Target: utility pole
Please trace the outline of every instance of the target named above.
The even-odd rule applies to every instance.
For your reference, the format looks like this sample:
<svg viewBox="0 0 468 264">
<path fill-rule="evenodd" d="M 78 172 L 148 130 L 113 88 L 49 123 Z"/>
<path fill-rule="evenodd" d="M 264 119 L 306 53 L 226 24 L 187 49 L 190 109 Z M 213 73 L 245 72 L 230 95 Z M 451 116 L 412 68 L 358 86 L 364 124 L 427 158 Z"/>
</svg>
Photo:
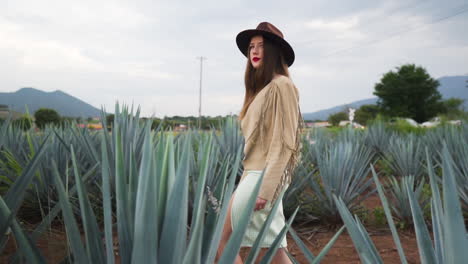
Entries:
<svg viewBox="0 0 468 264">
<path fill-rule="evenodd" d="M 201 110 L 202 100 L 201 102 L 202 94 L 202 74 L 203 64 L 203 60 L 206 60 L 206 57 L 201 56 L 196 58 L 200 60 L 200 79 L 199 96 L 199 114 L 198 125 L 198 129 L 202 128 L 201 127 Z"/>
</svg>

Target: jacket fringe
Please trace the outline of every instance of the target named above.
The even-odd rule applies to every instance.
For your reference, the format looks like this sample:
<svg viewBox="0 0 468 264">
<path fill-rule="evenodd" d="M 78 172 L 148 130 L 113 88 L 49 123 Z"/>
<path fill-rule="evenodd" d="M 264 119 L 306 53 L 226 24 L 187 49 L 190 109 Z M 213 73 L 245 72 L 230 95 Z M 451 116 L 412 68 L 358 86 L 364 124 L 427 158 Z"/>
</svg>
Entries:
<svg viewBox="0 0 468 264">
<path fill-rule="evenodd" d="M 284 138 L 284 133 L 280 133 L 281 148 L 280 149 L 280 155 L 285 154 L 286 148 L 292 151 L 289 159 L 278 184 L 275 189 L 271 202 L 272 206 L 285 185 L 292 182 L 294 170 L 300 161 L 301 157 L 302 142 L 301 137 L 305 125 L 298 101 L 298 111 L 297 128 L 295 134 L 295 141 L 291 146 Z M 280 88 L 277 84 L 273 84 L 261 105 L 261 110 L 260 117 L 253 131 L 246 141 L 251 140 L 255 143 L 255 140 L 259 139 L 264 154 L 268 153 L 268 146 L 265 141 L 265 139 L 267 132 L 267 112 L 272 110 L 275 106 L 279 107 L 276 112 L 280 117 L 280 127 L 281 131 L 284 131 L 284 124 L 285 120 L 284 115 L 285 110 L 280 97 Z"/>
</svg>

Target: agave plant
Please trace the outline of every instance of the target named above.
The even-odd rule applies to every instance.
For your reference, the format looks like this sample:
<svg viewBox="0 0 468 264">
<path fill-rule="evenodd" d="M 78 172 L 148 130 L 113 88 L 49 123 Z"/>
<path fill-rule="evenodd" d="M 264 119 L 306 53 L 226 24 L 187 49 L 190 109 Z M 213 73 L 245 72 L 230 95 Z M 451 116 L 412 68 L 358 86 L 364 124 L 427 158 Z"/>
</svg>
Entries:
<svg viewBox="0 0 468 264">
<path fill-rule="evenodd" d="M 316 153 L 318 160 L 318 174 L 313 180 L 309 181 L 310 186 L 314 192 L 314 197 L 316 209 L 315 213 L 323 219 L 327 219 L 335 222 L 339 222 L 339 215 L 338 210 L 333 199 L 333 194 L 341 198 L 352 212 L 358 209 L 360 202 L 372 194 L 376 190 L 371 190 L 366 193 L 371 185 L 371 179 L 366 179 L 371 170 L 365 165 L 370 163 L 373 157 L 373 153 L 366 145 L 350 142 L 344 142 L 340 141 L 330 145 L 329 149 L 323 153 Z"/>
<path fill-rule="evenodd" d="M 37 218 L 41 216 L 50 204 L 52 181 L 51 180 L 50 160 L 57 159 L 64 167 L 68 164 L 67 157 L 61 151 L 57 150 L 56 145 L 63 149 L 60 143 L 51 131 L 45 131 L 40 134 L 34 133 L 32 130 L 23 132 L 12 127 L 6 130 L 5 143 L 0 151 L 0 177 L 2 185 L 5 189 L 9 189 L 12 185 L 22 173 L 22 171 L 32 159 L 39 148 L 44 143 L 45 139 L 44 135 L 49 135 L 47 146 L 43 151 L 45 152 L 41 160 L 37 165 L 37 169 L 31 183 L 26 190 L 20 214 L 20 217 L 31 219 L 31 217 Z M 17 135 L 13 137 L 8 134 L 16 133 Z"/>
<path fill-rule="evenodd" d="M 447 126 L 441 126 L 436 127 L 432 130 L 428 131 L 422 138 L 422 141 L 425 146 L 427 146 L 430 153 L 436 153 L 442 149 L 442 143 L 444 139 L 448 135 L 446 134 L 447 130 Z M 439 155 L 433 155 L 431 156 L 433 164 L 434 163 L 439 163 L 441 162 L 440 157 Z"/>
<path fill-rule="evenodd" d="M 389 143 L 389 139 L 392 135 L 391 129 L 388 129 L 383 120 L 376 120 L 370 124 L 365 132 L 364 139 L 365 144 L 371 147 L 378 156 L 383 156 L 384 153 L 387 152 L 387 148 Z"/>
<path fill-rule="evenodd" d="M 302 140 L 302 159 L 301 163 L 305 165 L 302 166 L 312 168 L 317 166 L 317 153 L 322 153 L 327 147 L 330 142 L 330 139 L 323 128 L 314 128 L 306 132 L 305 136 Z"/>
<path fill-rule="evenodd" d="M 335 140 L 339 142 L 348 142 L 357 143 L 361 144 L 363 140 L 364 132 L 363 134 L 362 130 L 357 129 L 353 129 L 351 126 L 347 126 L 349 127 L 346 127 L 338 133 Z"/>
<path fill-rule="evenodd" d="M 34 246 L 28 238 L 24 231 L 21 228 L 16 218 L 16 214 L 23 201 L 27 188 L 31 183 L 35 174 L 34 174 L 44 154 L 48 137 L 48 135 L 45 140 L 26 167 L 25 167 L 20 176 L 11 186 L 6 194 L 0 198 L 0 252 L 3 251 L 7 241 L 7 237 L 4 235 L 9 227 L 10 227 L 18 242 L 24 257 L 31 257 L 41 261 L 43 258 L 38 250 Z"/>
<path fill-rule="evenodd" d="M 308 185 L 308 182 L 312 180 L 312 177 L 316 171 L 316 168 L 311 169 L 307 167 L 308 162 L 300 162 L 294 171 L 292 180 L 289 186 L 286 190 L 283 200 L 284 210 L 285 215 L 288 216 L 293 213 L 293 209 L 300 205 L 303 208 L 303 205 L 309 204 L 308 194 L 305 191 Z M 302 222 L 306 222 L 318 219 L 310 214 L 304 210 L 300 210 L 296 218 Z"/>
<path fill-rule="evenodd" d="M 404 176 L 399 180 L 392 176 L 389 181 L 390 182 L 389 187 L 387 190 L 391 198 L 392 210 L 395 215 L 402 223 L 407 224 L 412 224 L 412 219 L 413 221 L 411 210 L 409 198 L 407 190 L 411 190 L 411 195 L 414 196 L 420 207 L 424 209 L 427 209 L 430 201 L 428 195 L 422 191 L 425 185 L 424 178 L 417 183 L 414 176 L 410 175 L 411 176 Z"/>
<path fill-rule="evenodd" d="M 460 139 L 465 139 L 462 127 L 458 127 L 453 125 L 445 124 L 436 127 L 425 134 L 422 138 L 422 140 L 426 146 L 428 146 L 430 153 L 439 153 L 443 146 L 444 140 L 449 148 L 454 147 L 460 143 Z M 437 163 L 441 163 L 441 159 L 440 155 L 432 155 L 433 162 Z"/>
<path fill-rule="evenodd" d="M 234 164 L 230 172 L 226 170 L 223 178 L 225 182 L 230 174 L 227 190 L 220 190 L 221 197 L 216 197 L 215 191 L 215 199 L 223 202 L 218 204 L 208 204 L 208 197 L 205 193 L 206 176 L 210 145 L 205 145 L 207 152 L 198 181 L 194 205 L 194 213 L 189 230 L 187 230 L 188 214 L 188 194 L 190 162 L 190 134 L 185 138 L 183 152 L 176 166 L 173 159 L 168 159 L 169 167 L 175 167 L 175 170 L 159 170 L 162 160 L 157 151 L 153 151 L 152 136 L 148 128 L 145 134 L 143 154 L 135 186 L 127 184 L 120 140 L 120 134 L 117 135 L 116 152 L 116 184 L 117 232 L 119 239 L 119 254 L 122 262 L 127 263 L 153 262 L 158 263 L 213 263 L 226 214 L 228 202 L 234 186 L 235 175 L 240 159 L 240 150 L 236 155 L 234 163 L 231 159 L 228 164 Z M 104 144 L 102 149 L 103 191 L 105 226 L 105 244 L 103 244 L 97 222 L 87 197 L 86 187 L 82 182 L 72 150 L 74 173 L 78 188 L 78 196 L 80 200 L 81 217 L 85 227 L 85 245 L 80 242 L 80 234 L 59 175 L 56 170 L 55 177 L 60 196 L 60 202 L 72 251 L 72 260 L 79 263 L 92 263 L 114 262 L 112 247 L 112 219 L 110 215 L 112 200 L 110 196 L 109 173 L 110 169 Z M 219 263 L 232 263 L 238 250 L 255 202 L 262 178 L 258 180 L 238 228 L 240 229 L 232 234 L 223 255 L 219 258 Z M 299 208 L 298 207 L 264 258 L 265 264 L 272 260 L 281 240 L 288 230 Z M 270 214 L 248 258 L 253 259 L 258 255 L 260 242 L 266 234 L 264 231 L 271 222 L 273 214 Z M 164 178 L 173 178 L 176 182 L 171 186 L 161 186 Z M 164 209 L 161 213 L 159 208 L 161 195 L 156 190 L 164 191 Z M 133 200 L 130 195 L 134 187 L 137 199 Z M 277 211 L 279 202 L 276 202 L 271 212 Z M 211 228 L 206 228 L 204 223 L 211 223 Z M 166 156 L 172 156 L 172 153 L 162 153 Z M 170 152 L 172 148 L 165 149 Z"/>
<path fill-rule="evenodd" d="M 19 128 L 11 124 L 10 120 L 8 118 L 3 124 L 0 133 L 1 138 L 0 143 L 0 147 L 3 148 L 9 149 L 13 155 L 21 161 L 30 159 L 29 151 L 25 148 L 29 146 L 29 141 L 31 137 L 31 131 L 24 132 Z"/>
<path fill-rule="evenodd" d="M 0 149 L 2 148 L 5 143 L 6 139 L 7 131 L 10 126 L 11 118 L 11 113 L 10 113 L 7 118 L 7 119 L 2 122 L 0 129 Z"/>
<path fill-rule="evenodd" d="M 443 148 L 444 141 L 452 158 L 456 177 L 457 186 L 460 196 L 462 199 L 462 204 L 465 212 L 468 212 L 468 140 L 466 135 L 468 132 L 468 126 L 466 125 L 459 127 L 451 125 L 447 125 L 441 126 L 427 134 L 424 139 L 429 148 L 430 152 L 435 154 L 431 156 L 433 161 L 440 169 L 442 166 L 442 159 L 443 155 L 440 150 Z"/>
<path fill-rule="evenodd" d="M 441 195 L 429 152 L 426 146 L 426 158 L 432 193 L 431 204 L 433 236 L 435 240 L 432 240 L 421 209 L 410 187 L 406 186 L 411 208 L 421 263 L 464 263 L 468 257 L 468 235 L 462 214 L 460 201 L 456 189 L 455 173 L 453 169 L 453 163 L 447 147 L 443 142 L 442 160 L 443 174 L 443 179 L 442 184 L 443 194 Z M 351 214 L 344 203 L 341 198 L 335 196 L 334 199 L 360 257 L 363 263 L 383 263 L 381 258 L 376 248 L 365 229 L 357 217 L 353 218 Z M 393 221 L 389 205 L 377 175 L 372 167 L 373 175 L 396 246 L 399 254 L 401 263 L 407 263 L 406 257 Z"/>
<path fill-rule="evenodd" d="M 450 140 L 447 140 L 446 148 L 447 148 L 451 158 L 453 162 L 453 169 L 455 174 L 458 192 L 459 192 L 465 212 L 468 212 L 468 140 L 466 139 L 466 135 L 462 134 L 460 130 L 459 130 L 457 135 L 450 137 Z M 435 155 L 443 157 L 443 154 L 438 151 L 439 155 Z M 440 164 L 440 162 L 437 163 Z"/>
<path fill-rule="evenodd" d="M 214 133 L 214 137 L 221 149 L 221 153 L 225 154 L 226 153 L 230 153 L 233 155 L 238 152 L 238 148 L 244 144 L 244 139 L 241 132 L 240 125 L 239 121 L 237 120 L 235 116 L 229 116 L 223 120 L 220 124 L 219 129 L 220 127 L 220 134 Z"/>
<path fill-rule="evenodd" d="M 406 176 L 413 175 L 417 181 L 420 179 L 424 173 L 424 170 L 422 144 L 419 138 L 414 134 L 409 134 L 406 136 L 394 136 L 390 138 L 390 142 L 385 155 L 384 160 L 388 163 L 392 170 L 395 175 L 402 176 Z"/>
<path fill-rule="evenodd" d="M 46 261 L 34 243 L 61 211 L 64 220 L 70 251 L 66 261 L 81 263 L 115 263 L 113 236 L 117 235 L 120 261 L 126 263 L 134 262 L 189 263 L 213 263 L 227 212 L 227 206 L 233 190 L 240 163 L 242 148 L 238 146 L 236 154 L 229 152 L 221 159 L 217 159 L 221 148 L 219 144 L 214 144 L 212 133 L 200 134 L 189 132 L 173 137 L 171 133 L 150 130 L 149 121 L 140 127 L 138 119 L 125 109 L 117 112 L 111 135 L 103 131 L 94 134 L 68 127 L 55 130 L 51 127 L 44 129 L 52 134 L 45 136 L 41 146 L 34 147 L 34 154 L 20 174 L 14 181 L 5 196 L 0 197 L 0 249 L 4 247 L 6 239 L 5 230 L 10 226 L 20 247 L 11 260 L 15 263 L 25 257 L 28 263 L 45 263 Z M 23 230 L 16 219 L 16 214 L 29 187 L 36 177 L 43 178 L 41 168 L 47 155 L 53 183 L 59 198 L 59 203 L 52 206 L 39 225 L 29 234 Z M 261 262 L 269 263 L 275 254 L 281 241 L 289 230 L 310 263 L 319 263 L 345 228 L 341 228 L 320 254 L 314 256 L 304 245 L 291 226 L 299 209 L 297 207 Z M 262 179 L 258 180 L 238 228 L 232 235 L 218 263 L 232 263 L 237 252 L 255 203 Z M 283 195 L 283 191 L 267 219 L 246 261 L 251 263 L 258 255 L 262 240 Z M 60 151 L 66 157 L 58 160 L 51 151 Z M 84 226 L 84 242 L 82 242 L 78 221 Z M 101 197 L 102 205 L 95 208 L 96 197 Z M 75 192 L 79 201 L 74 204 Z M 195 154 L 193 140 L 197 146 Z M 103 221 L 97 217 L 103 214 Z M 70 166 L 56 163 L 65 162 Z M 105 229 L 100 229 L 101 221 Z"/>
</svg>

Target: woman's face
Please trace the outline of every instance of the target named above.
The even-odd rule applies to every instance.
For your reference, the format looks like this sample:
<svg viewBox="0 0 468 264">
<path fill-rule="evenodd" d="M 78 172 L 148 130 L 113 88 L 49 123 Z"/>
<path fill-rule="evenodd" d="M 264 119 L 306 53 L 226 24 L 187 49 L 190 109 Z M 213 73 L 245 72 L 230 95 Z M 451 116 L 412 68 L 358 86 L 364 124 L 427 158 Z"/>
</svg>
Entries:
<svg viewBox="0 0 468 264">
<path fill-rule="evenodd" d="M 259 35 L 252 37 L 249 46 L 249 55 L 250 61 L 253 67 L 256 69 L 260 66 L 263 60 L 263 36 Z"/>
</svg>

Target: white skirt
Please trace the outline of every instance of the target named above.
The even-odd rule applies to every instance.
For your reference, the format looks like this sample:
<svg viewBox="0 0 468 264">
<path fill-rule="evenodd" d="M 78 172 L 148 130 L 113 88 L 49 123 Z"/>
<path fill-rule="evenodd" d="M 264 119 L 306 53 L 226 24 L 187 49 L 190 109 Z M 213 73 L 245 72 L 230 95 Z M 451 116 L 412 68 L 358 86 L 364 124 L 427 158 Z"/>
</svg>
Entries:
<svg viewBox="0 0 468 264">
<path fill-rule="evenodd" d="M 244 211 L 245 209 L 250 195 L 254 190 L 255 185 L 261 176 L 262 170 L 248 170 L 246 176 L 238 185 L 234 193 L 234 199 L 232 203 L 231 216 L 231 226 L 233 231 L 237 229 L 243 209 Z M 263 225 L 267 218 L 272 206 L 270 201 L 268 200 L 264 209 L 253 211 L 251 218 L 241 244 L 241 247 L 252 247 Z M 266 231 L 267 233 L 259 247 L 265 248 L 269 248 L 285 225 L 285 220 L 282 201 L 280 201 L 279 207 L 269 227 Z M 284 236 L 279 246 L 286 248 L 287 244 L 286 236 Z M 288 183 L 284 188 L 288 188 Z"/>
</svg>

